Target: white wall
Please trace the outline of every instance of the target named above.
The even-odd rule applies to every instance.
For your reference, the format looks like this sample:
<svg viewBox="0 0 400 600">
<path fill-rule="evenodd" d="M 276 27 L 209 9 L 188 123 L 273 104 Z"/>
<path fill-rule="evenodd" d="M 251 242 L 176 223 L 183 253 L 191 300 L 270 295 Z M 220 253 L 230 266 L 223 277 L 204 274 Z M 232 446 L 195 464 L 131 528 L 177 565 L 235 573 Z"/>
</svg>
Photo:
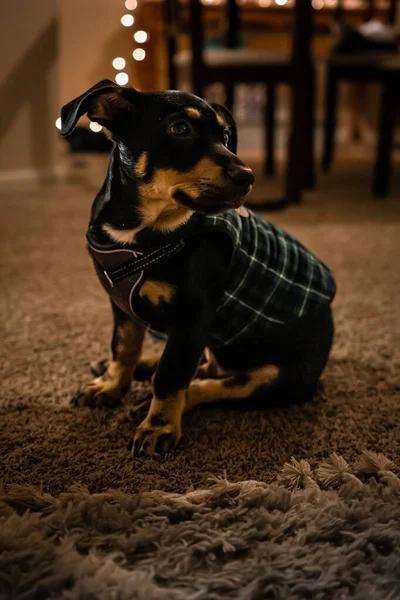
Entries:
<svg viewBox="0 0 400 600">
<path fill-rule="evenodd" d="M 9 176 L 33 173 L 47 173 L 53 169 L 56 161 L 57 133 L 54 126 L 54 122 L 58 104 L 56 55 L 57 51 L 57 2 L 53 0 L 19 0 L 0 2 L 0 21 L 1 25 L 0 46 L 0 100 L 1 104 L 0 117 L 0 180 Z"/>
</svg>

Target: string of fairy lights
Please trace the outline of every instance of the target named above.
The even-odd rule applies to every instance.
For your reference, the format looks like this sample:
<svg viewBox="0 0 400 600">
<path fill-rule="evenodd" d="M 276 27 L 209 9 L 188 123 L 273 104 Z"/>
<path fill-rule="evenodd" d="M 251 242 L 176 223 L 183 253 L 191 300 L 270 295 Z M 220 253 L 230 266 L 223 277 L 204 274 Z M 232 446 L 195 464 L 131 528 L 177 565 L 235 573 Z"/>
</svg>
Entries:
<svg viewBox="0 0 400 600">
<path fill-rule="evenodd" d="M 117 57 L 112 60 L 112 65 L 115 70 L 119 71 L 115 77 L 115 81 L 121 86 L 126 85 L 129 81 L 129 77 L 127 73 L 123 71 L 126 65 L 126 60 L 122 57 Z M 131 13 L 137 9 L 138 4 L 137 0 L 125 0 L 125 8 L 131 12 L 124 14 L 121 18 L 121 24 L 125 27 L 132 27 L 135 23 L 135 16 Z M 133 38 L 137 44 L 144 44 L 148 39 L 148 33 L 143 30 L 138 30 L 133 33 Z M 141 47 L 136 47 L 132 53 L 132 58 L 136 61 L 142 61 L 146 58 L 146 53 L 145 49 Z"/>
<path fill-rule="evenodd" d="M 112 66 L 117 72 L 114 78 L 117 83 L 122 86 L 127 85 L 129 81 L 129 75 L 124 70 L 126 66 L 127 62 L 125 58 L 120 56 L 113 59 L 112 62 Z M 125 27 L 132 27 L 135 23 L 135 16 L 131 13 L 136 10 L 138 4 L 138 0 L 125 0 L 125 9 L 130 12 L 123 14 L 120 20 L 121 24 Z M 134 40 L 137 44 L 145 44 L 149 38 L 149 34 L 143 30 L 136 30 L 132 36 Z M 137 46 L 132 53 L 132 57 L 135 61 L 142 62 L 146 57 L 146 51 L 143 47 Z M 90 122 L 89 128 L 96 133 L 102 131 L 102 126 L 96 122 Z M 58 129 L 61 129 L 61 118 L 58 118 L 55 124 Z"/>
<path fill-rule="evenodd" d="M 112 60 L 112 66 L 117 72 L 114 79 L 119 85 L 123 86 L 129 84 L 129 75 L 124 70 L 128 61 L 123 57 L 119 56 Z M 122 15 L 120 21 L 123 27 L 133 27 L 135 23 L 135 17 L 133 13 L 137 8 L 138 4 L 138 0 L 125 0 L 124 6 L 128 12 Z M 293 4 L 295 0 L 237 0 L 239 4 L 257 4 L 261 7 L 270 7 L 274 5 L 281 6 L 289 6 Z M 312 0 L 312 7 L 316 10 L 320 10 L 324 8 L 334 8 L 337 4 L 339 0 Z M 136 43 L 142 45 L 148 41 L 149 35 L 145 30 L 136 30 L 133 34 L 133 38 Z M 138 45 L 132 52 L 132 58 L 137 62 L 143 61 L 146 57 L 146 49 Z M 91 122 L 89 126 L 93 132 L 101 132 L 102 126 L 95 122 Z M 224 0 L 202 0 L 203 4 L 214 5 L 221 4 Z M 346 4 L 351 5 L 358 5 L 360 0 L 346 0 Z M 57 128 L 61 130 L 61 120 L 59 117 L 55 123 Z"/>
<path fill-rule="evenodd" d="M 273 7 L 274 5 L 282 7 L 285 6 L 289 7 L 294 4 L 295 0 L 237 0 L 237 3 L 241 5 L 257 5 L 263 8 Z M 312 0 L 312 7 L 316 10 L 320 10 L 323 8 L 332 8 L 337 6 L 339 0 Z M 217 5 L 224 4 L 225 0 L 202 0 L 202 3 L 208 5 Z M 357 6 L 360 4 L 360 0 L 347 0 L 347 4 Z"/>
</svg>

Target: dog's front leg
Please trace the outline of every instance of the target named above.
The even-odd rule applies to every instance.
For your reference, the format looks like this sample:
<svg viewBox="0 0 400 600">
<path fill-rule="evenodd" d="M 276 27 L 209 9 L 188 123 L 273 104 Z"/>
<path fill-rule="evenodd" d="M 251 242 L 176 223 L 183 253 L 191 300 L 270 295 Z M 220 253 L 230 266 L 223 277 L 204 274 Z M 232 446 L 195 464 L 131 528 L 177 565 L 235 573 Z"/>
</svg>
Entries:
<svg viewBox="0 0 400 600">
<path fill-rule="evenodd" d="M 129 391 L 134 369 L 140 357 L 145 328 L 129 319 L 117 306 L 112 303 L 114 319 L 114 329 L 112 341 L 112 359 L 107 363 L 107 367 L 103 373 L 82 387 L 78 393 L 72 400 L 72 405 L 82 405 L 94 407 L 107 406 L 113 406 L 119 403 L 122 397 Z"/>
<path fill-rule="evenodd" d="M 184 318 L 179 320 L 169 333 L 168 341 L 152 381 L 153 385 L 153 396 L 148 414 L 136 430 L 132 450 L 135 457 L 144 454 L 163 453 L 175 447 L 181 437 L 181 422 L 182 414 L 185 408 L 188 386 L 195 373 L 205 345 L 205 330 L 204 321 L 198 312 L 196 322 L 196 316 L 190 319 Z"/>
</svg>

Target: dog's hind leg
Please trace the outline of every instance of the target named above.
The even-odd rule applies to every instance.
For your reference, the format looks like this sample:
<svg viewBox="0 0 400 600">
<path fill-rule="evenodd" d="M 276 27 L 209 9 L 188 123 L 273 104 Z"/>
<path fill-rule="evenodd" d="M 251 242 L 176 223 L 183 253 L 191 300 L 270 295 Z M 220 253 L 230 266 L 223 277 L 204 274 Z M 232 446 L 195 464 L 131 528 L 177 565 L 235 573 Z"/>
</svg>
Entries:
<svg viewBox="0 0 400 600">
<path fill-rule="evenodd" d="M 154 353 L 150 355 L 144 357 L 140 359 L 135 368 L 133 376 L 135 380 L 140 381 L 150 381 L 153 375 L 156 371 L 157 367 L 162 355 L 162 351 L 158 353 Z"/>
<path fill-rule="evenodd" d="M 156 370 L 162 355 L 162 352 L 158 352 L 140 358 L 134 370 L 133 379 L 137 381 L 150 381 Z M 107 370 L 110 363 L 110 359 L 101 359 L 103 360 L 93 361 L 90 364 L 90 369 L 94 377 L 101 377 Z M 196 377 L 204 378 L 214 376 L 214 374 L 210 372 L 210 363 L 204 359 L 204 363 L 199 366 Z"/>
<path fill-rule="evenodd" d="M 142 358 L 138 361 L 133 374 L 133 378 L 138 381 L 150 381 L 152 376 L 155 372 L 160 359 L 163 353 L 159 352 Z M 90 370 L 95 377 L 100 377 L 106 372 L 109 367 L 111 360 L 109 359 L 101 359 L 103 360 L 93 361 L 90 364 Z"/>
<path fill-rule="evenodd" d="M 139 360 L 134 371 L 134 379 L 138 381 L 150 381 L 152 377 L 156 371 L 159 363 L 163 353 L 161 350 L 161 352 L 152 354 L 144 357 Z M 196 377 L 205 377 L 202 375 L 204 367 L 208 367 L 207 359 L 204 355 L 200 361 L 200 365 L 196 374 Z"/>
<path fill-rule="evenodd" d="M 266 365 L 261 367 L 240 372 L 234 374 L 229 376 L 217 379 L 211 379 L 193 380 L 189 386 L 185 411 L 189 411 L 196 405 L 216 402 L 222 400 L 241 400 L 252 397 L 257 391 L 263 388 L 267 389 L 277 383 L 280 372 L 279 368 L 275 365 Z"/>
</svg>

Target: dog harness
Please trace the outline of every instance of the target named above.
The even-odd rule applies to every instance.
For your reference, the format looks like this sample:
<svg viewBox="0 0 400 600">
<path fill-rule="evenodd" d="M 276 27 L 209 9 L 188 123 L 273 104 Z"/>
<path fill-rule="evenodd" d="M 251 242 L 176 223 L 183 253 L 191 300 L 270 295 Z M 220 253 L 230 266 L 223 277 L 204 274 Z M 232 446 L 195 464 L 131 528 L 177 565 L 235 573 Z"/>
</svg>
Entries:
<svg viewBox="0 0 400 600">
<path fill-rule="evenodd" d="M 115 244 L 105 246 L 95 243 L 88 231 L 87 236 L 89 254 L 91 254 L 96 271 L 101 283 L 113 302 L 125 313 L 139 323 L 151 327 L 151 324 L 140 318 L 134 307 L 135 301 L 146 270 L 149 266 L 168 258 L 172 257 L 183 249 L 185 242 L 181 239 L 173 243 L 168 243 L 157 248 L 145 251 L 139 249 L 136 245 L 122 246 Z"/>
<path fill-rule="evenodd" d="M 180 229 L 180 239 L 164 234 L 165 244 L 146 252 L 138 247 L 121 245 L 103 246 L 95 245 L 88 234 L 89 250 L 94 262 L 97 273 L 103 286 L 113 301 L 130 317 L 153 328 L 137 311 L 135 301 L 147 268 L 157 261 L 170 260 L 185 247 L 185 236 L 202 235 L 217 231 L 229 237 L 233 248 L 232 257 L 226 280 L 226 285 L 209 332 L 208 346 L 212 350 L 219 347 L 239 343 L 242 338 L 249 336 L 262 336 L 264 331 L 280 326 L 318 310 L 332 301 L 336 291 L 334 276 L 328 267 L 292 236 L 248 210 L 239 213 L 233 209 L 213 216 L 196 213 L 189 221 L 190 227 L 184 226 Z"/>
</svg>

